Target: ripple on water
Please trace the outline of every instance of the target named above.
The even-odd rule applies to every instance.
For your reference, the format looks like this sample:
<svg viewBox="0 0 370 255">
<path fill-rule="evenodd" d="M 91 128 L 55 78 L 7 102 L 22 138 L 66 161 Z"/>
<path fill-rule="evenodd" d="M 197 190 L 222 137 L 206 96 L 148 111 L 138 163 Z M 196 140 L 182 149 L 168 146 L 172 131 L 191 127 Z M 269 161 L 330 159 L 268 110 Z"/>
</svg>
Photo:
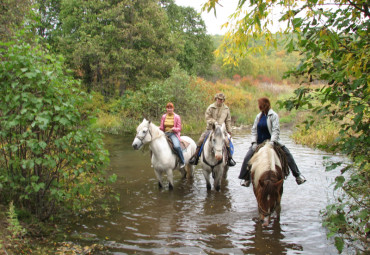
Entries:
<svg viewBox="0 0 370 255">
<path fill-rule="evenodd" d="M 82 234 L 87 231 L 101 242 L 114 254 L 279 254 L 338 254 L 332 243 L 326 239 L 326 232 L 321 223 L 320 212 L 334 196 L 329 187 L 337 172 L 325 172 L 322 156 L 330 154 L 295 144 L 289 137 L 290 132 L 284 131 L 280 136 L 295 158 L 302 173 L 308 180 L 305 184 L 298 186 L 291 174 L 284 183 L 284 193 L 282 199 L 282 209 L 280 221 L 273 218 L 271 224 L 265 228 L 251 219 L 258 216 L 257 204 L 252 189 L 240 186 L 239 171 L 245 155 L 250 145 L 250 132 L 243 132 L 234 136 L 235 160 L 237 165 L 229 169 L 227 180 L 222 184 L 221 192 L 207 191 L 205 181 L 200 167 L 195 167 L 193 180 L 182 180 L 178 171 L 174 173 L 174 190 L 169 192 L 166 184 L 164 189 L 159 190 L 153 169 L 150 167 L 149 154 L 137 152 L 131 149 L 132 137 L 106 136 L 110 144 L 106 147 L 111 153 L 111 167 L 118 176 L 118 180 L 114 187 L 120 194 L 120 212 L 107 217 L 103 223 L 85 219 L 73 227 Z M 340 160 L 339 156 L 334 156 L 334 160 Z"/>
</svg>

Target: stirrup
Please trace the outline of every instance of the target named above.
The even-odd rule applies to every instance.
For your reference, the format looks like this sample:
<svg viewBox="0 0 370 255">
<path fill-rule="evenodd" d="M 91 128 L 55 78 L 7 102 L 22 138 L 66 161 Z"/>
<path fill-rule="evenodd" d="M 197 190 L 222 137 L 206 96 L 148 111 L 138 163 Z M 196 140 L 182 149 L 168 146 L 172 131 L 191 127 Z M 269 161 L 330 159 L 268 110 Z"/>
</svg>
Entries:
<svg viewBox="0 0 370 255">
<path fill-rule="evenodd" d="M 198 163 L 199 158 L 196 156 L 194 156 L 190 158 L 189 163 L 189 164 L 193 165 L 197 165 Z"/>
<path fill-rule="evenodd" d="M 299 185 L 304 184 L 302 183 L 306 182 L 306 180 L 304 176 L 300 175 L 297 177 L 296 178 L 296 183 Z"/>
<path fill-rule="evenodd" d="M 251 181 L 249 180 L 244 180 L 241 182 L 241 186 L 249 187 L 251 183 Z"/>
<path fill-rule="evenodd" d="M 232 167 L 233 166 L 237 165 L 236 164 L 236 162 L 231 158 L 229 158 L 228 163 L 227 165 Z"/>
</svg>

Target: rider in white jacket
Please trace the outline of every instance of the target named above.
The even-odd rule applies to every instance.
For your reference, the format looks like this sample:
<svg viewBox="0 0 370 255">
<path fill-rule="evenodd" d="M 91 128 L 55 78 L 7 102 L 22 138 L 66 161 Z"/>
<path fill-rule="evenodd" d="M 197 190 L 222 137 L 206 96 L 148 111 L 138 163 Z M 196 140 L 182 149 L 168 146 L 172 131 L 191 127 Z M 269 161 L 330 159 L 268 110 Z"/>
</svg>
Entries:
<svg viewBox="0 0 370 255">
<path fill-rule="evenodd" d="M 248 167 L 248 163 L 254 153 L 256 149 L 258 144 L 262 143 L 266 140 L 269 139 L 271 143 L 279 145 L 286 155 L 289 167 L 291 170 L 293 175 L 296 179 L 297 184 L 299 185 L 305 182 L 306 180 L 301 174 L 295 162 L 293 157 L 288 149 L 284 146 L 280 140 L 280 132 L 279 117 L 271 108 L 270 102 L 268 98 L 258 98 L 259 109 L 262 111 L 256 116 L 252 129 L 252 143 L 244 159 L 242 167 L 240 172 L 239 179 L 244 179 L 245 181 L 241 184 L 248 187 L 250 184 L 250 168 Z"/>
</svg>

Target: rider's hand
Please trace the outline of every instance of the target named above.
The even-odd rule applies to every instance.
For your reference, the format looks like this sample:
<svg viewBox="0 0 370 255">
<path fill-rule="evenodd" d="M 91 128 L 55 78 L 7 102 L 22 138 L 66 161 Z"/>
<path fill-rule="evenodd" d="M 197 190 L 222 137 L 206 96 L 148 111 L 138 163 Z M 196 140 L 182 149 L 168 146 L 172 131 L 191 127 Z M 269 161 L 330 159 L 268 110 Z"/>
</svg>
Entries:
<svg viewBox="0 0 370 255">
<path fill-rule="evenodd" d="M 230 132 L 227 133 L 230 135 L 231 138 L 232 134 L 231 132 Z"/>
<path fill-rule="evenodd" d="M 257 147 L 257 143 L 252 143 L 252 150 L 255 151 Z"/>
</svg>

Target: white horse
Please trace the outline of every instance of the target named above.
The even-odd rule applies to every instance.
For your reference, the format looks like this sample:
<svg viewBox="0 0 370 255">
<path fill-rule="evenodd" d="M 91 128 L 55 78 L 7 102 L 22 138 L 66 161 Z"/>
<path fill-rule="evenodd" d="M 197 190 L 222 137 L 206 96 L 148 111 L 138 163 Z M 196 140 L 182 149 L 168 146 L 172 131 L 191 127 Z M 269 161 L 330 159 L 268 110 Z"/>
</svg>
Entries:
<svg viewBox="0 0 370 255">
<path fill-rule="evenodd" d="M 200 160 L 202 164 L 203 172 L 206 181 L 207 189 L 209 190 L 211 189 L 210 178 L 211 173 L 214 180 L 214 186 L 217 191 L 219 191 L 221 186 L 221 181 L 222 177 L 226 178 L 226 176 L 228 169 L 226 156 L 227 154 L 227 149 L 225 145 L 225 125 L 214 125 L 210 133 L 206 139 L 202 152 L 200 156 Z"/>
<path fill-rule="evenodd" d="M 183 152 L 184 159 L 185 163 L 185 169 L 183 168 L 180 169 L 180 163 L 176 155 L 172 151 L 168 143 L 164 133 L 159 127 L 144 118 L 143 122 L 137 127 L 137 133 L 134 140 L 132 145 L 135 150 L 139 149 L 145 144 L 149 143 L 149 147 L 152 153 L 151 162 L 154 168 L 156 176 L 158 180 L 158 184 L 161 189 L 163 187 L 162 178 L 163 173 L 166 173 L 169 184 L 169 189 L 172 190 L 173 188 L 173 170 L 179 169 L 181 173 L 183 178 L 184 178 L 188 175 L 189 178 L 193 176 L 193 166 L 188 163 L 189 160 L 194 153 L 196 149 L 196 145 L 194 141 L 189 137 L 185 136 L 181 136 L 181 140 L 183 140 L 189 143 L 189 145 Z"/>
</svg>

